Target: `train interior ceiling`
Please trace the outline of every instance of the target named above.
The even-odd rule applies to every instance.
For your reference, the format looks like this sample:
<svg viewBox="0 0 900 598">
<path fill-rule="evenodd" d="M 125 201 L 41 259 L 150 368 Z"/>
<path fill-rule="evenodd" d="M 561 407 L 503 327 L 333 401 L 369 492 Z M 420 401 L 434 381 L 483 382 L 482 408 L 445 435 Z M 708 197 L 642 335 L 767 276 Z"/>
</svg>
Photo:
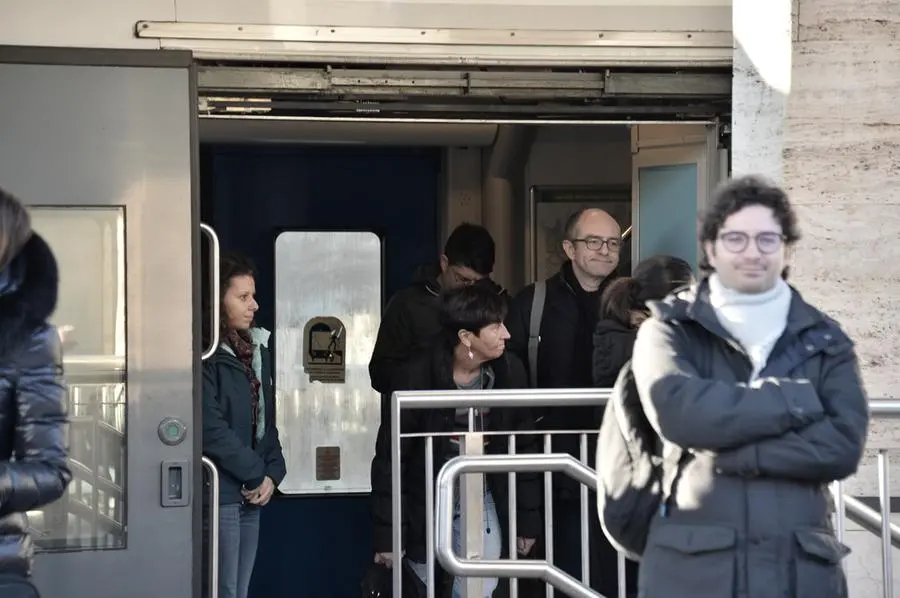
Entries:
<svg viewBox="0 0 900 598">
<path fill-rule="evenodd" d="M 463 221 L 485 224 L 497 242 L 496 280 L 514 291 L 560 267 L 559 237 L 566 215 L 585 205 L 603 206 L 634 234 L 626 259 L 663 250 L 695 258 L 696 210 L 711 174 L 723 141 L 712 123 L 728 114 L 730 81 L 719 73 L 583 73 L 540 73 L 435 71 L 411 73 L 329 69 L 242 68 L 209 64 L 199 66 L 201 219 L 218 233 L 222 250 L 246 253 L 257 265 L 258 323 L 274 332 L 278 425 L 289 470 L 279 497 L 264 510 L 259 553 L 250 596 L 273 598 L 294 596 L 301 577 L 305 595 L 338 598 L 358 595 L 360 577 L 371 559 L 368 490 L 369 465 L 379 418 L 379 397 L 369 386 L 367 367 L 385 300 L 411 281 L 419 266 L 435 262 L 448 231 Z M 316 362 L 322 341 L 315 332 L 324 326 L 346 330 L 338 366 Z"/>
</svg>

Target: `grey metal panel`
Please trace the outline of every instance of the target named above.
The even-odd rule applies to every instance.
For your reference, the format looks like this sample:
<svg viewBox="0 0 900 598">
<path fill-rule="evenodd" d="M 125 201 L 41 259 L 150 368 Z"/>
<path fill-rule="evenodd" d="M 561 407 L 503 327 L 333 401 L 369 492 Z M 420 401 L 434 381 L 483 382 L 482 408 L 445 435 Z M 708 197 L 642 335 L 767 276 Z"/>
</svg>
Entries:
<svg viewBox="0 0 900 598">
<path fill-rule="evenodd" d="M 220 116 L 201 116 L 199 124 L 200 141 L 208 143 L 275 143 L 282 142 L 312 144 L 340 144 L 353 145 L 449 147 L 489 147 L 497 135 L 497 125 L 489 124 L 398 122 L 354 122 L 321 120 L 317 121 L 285 119 L 265 117 Z"/>
<path fill-rule="evenodd" d="M 41 46 L 0 46 L 0 63 L 84 66 L 109 66 L 163 68 L 186 68 L 191 66 L 193 60 L 192 53 L 188 50 L 159 51 L 155 50 L 131 50 L 88 48 L 49 47 Z"/>
<path fill-rule="evenodd" d="M 290 494 L 370 492 L 370 465 L 380 418 L 380 395 L 371 388 L 368 367 L 380 320 L 381 306 L 381 240 L 372 232 L 282 232 L 275 242 L 276 298 L 276 371 L 277 423 L 287 464 L 287 476 L 280 486 L 281 491 Z M 344 383 L 312 382 L 304 367 L 304 330 L 311 317 L 333 316 L 342 320 L 346 331 L 346 377 Z M 339 447 L 341 472 L 338 480 L 316 480 L 316 447 Z"/>
<path fill-rule="evenodd" d="M 192 120 L 195 107 L 189 69 L 0 64 L 0 179 L 4 187 L 34 206 L 123 206 L 125 227 L 127 327 L 127 540 L 125 549 L 40 555 L 36 564 L 36 580 L 45 598 L 112 596 L 187 598 L 192 595 L 192 570 L 194 563 L 192 507 L 162 508 L 160 504 L 160 463 L 164 460 L 194 460 L 195 352 L 192 272 L 196 226 L 192 201 Z M 189 424 L 185 443 L 165 447 L 157 436 L 157 424 L 169 415 Z M 62 271 L 62 278 L 80 273 Z"/>
</svg>

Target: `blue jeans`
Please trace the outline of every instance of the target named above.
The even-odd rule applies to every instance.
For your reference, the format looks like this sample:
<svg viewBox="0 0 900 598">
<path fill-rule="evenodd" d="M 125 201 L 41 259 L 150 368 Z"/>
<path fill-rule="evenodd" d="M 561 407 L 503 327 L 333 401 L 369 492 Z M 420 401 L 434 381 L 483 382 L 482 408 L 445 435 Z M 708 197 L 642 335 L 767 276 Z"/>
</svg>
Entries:
<svg viewBox="0 0 900 598">
<path fill-rule="evenodd" d="M 491 493 L 486 490 L 484 498 L 484 525 L 483 540 L 484 552 L 483 559 L 500 559 L 502 547 L 502 537 L 499 518 L 497 514 L 495 502 Z M 461 551 L 461 520 L 460 503 L 457 498 L 453 522 L 453 544 L 455 554 L 459 555 Z M 483 578 L 483 593 L 485 598 L 491 598 L 500 581 L 496 578 Z M 412 569 L 423 582 L 427 584 L 427 564 L 409 560 Z M 452 598 L 460 598 L 462 595 L 463 585 L 466 579 L 454 578 L 452 592 Z"/>
<path fill-rule="evenodd" d="M 235 504 L 220 505 L 219 514 L 220 518 L 219 529 L 219 598 L 247 598 L 257 551 L 260 525 L 260 508 L 254 506 Z"/>
</svg>

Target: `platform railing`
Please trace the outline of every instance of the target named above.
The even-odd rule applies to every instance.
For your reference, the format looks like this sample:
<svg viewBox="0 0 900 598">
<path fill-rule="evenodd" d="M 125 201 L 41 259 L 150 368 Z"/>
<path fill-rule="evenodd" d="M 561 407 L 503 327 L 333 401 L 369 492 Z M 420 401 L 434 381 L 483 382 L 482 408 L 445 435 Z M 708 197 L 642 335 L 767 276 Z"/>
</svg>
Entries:
<svg viewBox="0 0 900 598">
<path fill-rule="evenodd" d="M 564 472 L 583 480 L 576 471 L 593 476 L 593 471 L 583 464 L 589 462 L 587 437 L 597 431 L 539 430 L 502 431 L 481 433 L 474 430 L 475 411 L 485 409 L 563 407 L 599 407 L 611 392 L 606 389 L 561 389 L 557 390 L 435 391 L 398 392 L 394 394 L 391 405 L 392 479 L 392 521 L 402 521 L 400 438 L 424 438 L 426 535 L 426 596 L 435 597 L 435 541 L 434 442 L 456 434 L 444 433 L 401 433 L 401 411 L 421 409 L 469 408 L 469 432 L 461 437 L 460 452 L 467 457 L 483 455 L 485 438 L 493 442 L 506 441 L 508 454 L 517 453 L 517 439 L 536 436 L 543 441 L 544 457 L 550 456 L 554 437 L 575 434 L 579 439 L 579 459 L 566 455 L 551 455 L 571 459 L 568 465 L 545 464 L 527 469 L 507 469 L 509 480 L 507 534 L 509 559 L 489 561 L 478 558 L 483 554 L 484 504 L 484 475 L 470 473 L 460 474 L 459 485 L 461 551 L 468 557 L 460 561 L 464 569 L 473 563 L 477 566 L 502 564 L 496 573 L 487 577 L 510 579 L 510 598 L 518 597 L 518 579 L 539 578 L 549 583 L 547 595 L 552 597 L 554 586 L 569 592 L 574 584 L 584 589 L 580 582 L 553 566 L 553 472 Z M 516 553 L 517 474 L 544 471 L 544 522 L 545 560 L 519 560 Z M 581 526 L 582 577 L 585 583 L 589 581 L 589 542 L 587 525 Z M 456 576 L 465 580 L 465 596 L 482 596 L 483 578 L 470 574 Z M 585 521 L 597 511 L 588 502 L 588 486 L 582 485 L 580 496 L 581 519 Z M 401 554 L 402 529 L 395 525 L 393 529 L 393 553 Z M 402 567 L 394 567 L 394 595 L 402 595 Z M 448 549 L 452 547 L 452 538 L 446 538 Z M 589 589 L 585 596 L 599 596 Z M 443 568 L 452 574 L 446 563 L 441 562 Z M 501 473 L 494 464 L 491 473 Z M 512 466 L 519 461 L 511 461 L 503 466 Z M 624 568 L 624 558 L 620 557 L 620 568 Z M 537 455 L 529 454 L 521 457 L 532 458 Z M 448 507 L 455 510 L 455 502 Z"/>
<path fill-rule="evenodd" d="M 449 574 L 466 580 L 464 596 L 483 596 L 481 582 L 485 578 L 509 578 L 510 598 L 517 598 L 517 579 L 541 579 L 547 583 L 547 597 L 553 597 L 555 588 L 574 596 L 597 597 L 597 593 L 589 588 L 589 564 L 588 519 L 597 515 L 588 503 L 588 491 L 596 488 L 596 473 L 588 466 L 587 437 L 597 431 L 509 431 L 485 433 L 474 432 L 475 410 L 492 408 L 600 407 L 612 392 L 608 389 L 560 389 L 552 390 L 442 391 L 412 391 L 395 393 L 391 401 L 392 491 L 392 520 L 402 522 L 400 450 L 400 438 L 424 437 L 426 472 L 426 589 L 428 598 L 435 597 L 435 558 Z M 900 547 L 900 527 L 890 522 L 890 497 L 889 460 L 886 450 L 879 450 L 878 463 L 880 513 L 844 493 L 842 481 L 833 485 L 836 535 L 843 542 L 845 534 L 845 520 L 849 519 L 881 539 L 882 574 L 885 598 L 893 598 L 892 547 Z M 580 482 L 582 581 L 577 580 L 553 565 L 552 472 L 564 473 Z M 433 469 L 434 439 L 450 434 L 404 434 L 401 429 L 401 412 L 406 409 L 469 409 L 469 433 L 464 434 L 460 447 L 461 455 L 445 464 L 438 475 L 436 501 Z M 544 533 L 546 552 L 544 560 L 516 560 L 516 477 L 518 473 L 544 471 Z M 487 474 L 509 474 L 508 559 L 483 559 L 483 476 Z M 569 455 L 552 453 L 552 436 L 578 433 L 581 459 Z M 900 419 L 900 399 L 870 400 L 872 418 Z M 540 435 L 544 441 L 544 454 L 516 455 L 516 437 Z M 494 435 L 508 437 L 508 455 L 483 456 L 484 439 Z M 460 504 L 463 558 L 454 552 L 452 528 L 458 494 Z M 619 598 L 625 598 L 624 556 L 619 555 Z M 398 566 L 393 571 L 394 595 L 402 595 L 402 568 Z M 402 529 L 395 525 L 393 529 L 393 553 L 401 555 Z M 437 532 L 435 536 L 435 511 L 437 515 Z"/>
</svg>

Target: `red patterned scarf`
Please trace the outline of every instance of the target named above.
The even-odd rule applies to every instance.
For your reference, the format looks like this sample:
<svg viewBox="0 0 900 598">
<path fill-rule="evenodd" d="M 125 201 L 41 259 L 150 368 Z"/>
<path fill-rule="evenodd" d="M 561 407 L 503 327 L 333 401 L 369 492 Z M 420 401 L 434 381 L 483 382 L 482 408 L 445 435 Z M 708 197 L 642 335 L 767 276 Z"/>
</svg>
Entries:
<svg viewBox="0 0 900 598">
<path fill-rule="evenodd" d="M 231 329 L 226 334 L 225 339 L 226 343 L 230 346 L 241 363 L 250 381 L 251 393 L 252 427 L 252 447 L 256 444 L 259 407 L 259 402 L 260 388 L 261 384 L 253 369 L 252 362 L 254 350 L 253 344 L 248 332 Z"/>
</svg>

